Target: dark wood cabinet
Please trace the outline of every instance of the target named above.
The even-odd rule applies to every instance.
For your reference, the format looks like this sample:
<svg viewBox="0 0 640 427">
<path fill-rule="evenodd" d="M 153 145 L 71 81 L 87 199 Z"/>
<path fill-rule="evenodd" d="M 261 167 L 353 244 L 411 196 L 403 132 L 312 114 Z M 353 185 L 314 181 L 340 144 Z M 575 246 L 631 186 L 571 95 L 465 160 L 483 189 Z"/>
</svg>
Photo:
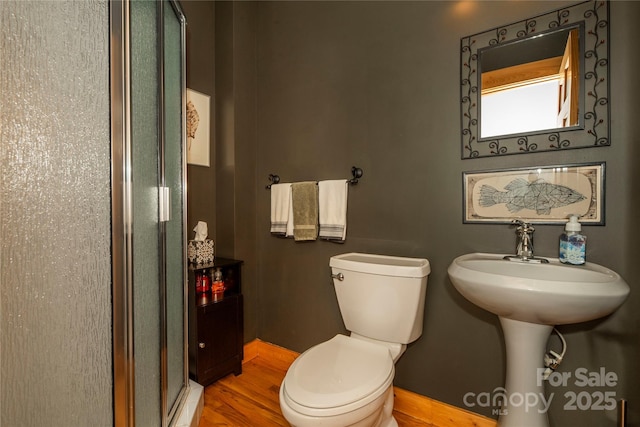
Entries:
<svg viewBox="0 0 640 427">
<path fill-rule="evenodd" d="M 189 266 L 189 369 L 190 377 L 201 385 L 205 386 L 231 373 L 238 375 L 242 373 L 243 345 L 243 297 L 241 291 L 241 269 L 242 261 L 222 258 L 216 258 L 213 264 L 193 266 Z M 221 299 L 210 291 L 203 293 L 196 292 L 196 277 L 203 274 L 208 275 L 213 282 L 214 272 L 220 268 L 225 285 L 224 295 Z"/>
</svg>

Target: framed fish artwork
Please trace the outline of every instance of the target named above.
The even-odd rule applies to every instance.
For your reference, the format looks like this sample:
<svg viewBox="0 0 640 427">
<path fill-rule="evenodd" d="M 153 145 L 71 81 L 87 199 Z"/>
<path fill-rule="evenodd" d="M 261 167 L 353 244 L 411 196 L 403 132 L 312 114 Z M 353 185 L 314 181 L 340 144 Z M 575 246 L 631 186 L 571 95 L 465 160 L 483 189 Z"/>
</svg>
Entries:
<svg viewBox="0 0 640 427">
<path fill-rule="evenodd" d="M 463 172 L 464 223 L 509 223 L 515 219 L 541 224 L 557 224 L 566 223 L 570 215 L 579 215 L 581 224 L 604 225 L 604 186 L 605 162 L 597 163 L 547 166 L 500 170 L 469 172 Z"/>
</svg>

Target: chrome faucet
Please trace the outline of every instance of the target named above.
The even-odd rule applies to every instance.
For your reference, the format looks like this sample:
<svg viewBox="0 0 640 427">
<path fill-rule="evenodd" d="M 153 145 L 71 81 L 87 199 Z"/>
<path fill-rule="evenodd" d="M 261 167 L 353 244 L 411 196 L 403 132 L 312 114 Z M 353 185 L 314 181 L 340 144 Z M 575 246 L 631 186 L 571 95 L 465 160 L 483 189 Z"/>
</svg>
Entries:
<svg viewBox="0 0 640 427">
<path fill-rule="evenodd" d="M 534 257 L 533 250 L 533 232 L 536 230 L 533 226 L 526 222 L 519 220 L 515 220 L 511 223 L 514 225 L 517 225 L 516 230 L 517 241 L 516 250 L 516 256 L 520 257 L 523 260 L 527 260 Z"/>
<path fill-rule="evenodd" d="M 516 226 L 516 234 L 517 238 L 516 243 L 516 256 L 505 256 L 504 258 L 508 260 L 526 262 L 548 263 L 547 259 L 534 257 L 533 236 L 535 229 L 532 225 L 524 221 L 515 219 L 511 224 Z"/>
</svg>

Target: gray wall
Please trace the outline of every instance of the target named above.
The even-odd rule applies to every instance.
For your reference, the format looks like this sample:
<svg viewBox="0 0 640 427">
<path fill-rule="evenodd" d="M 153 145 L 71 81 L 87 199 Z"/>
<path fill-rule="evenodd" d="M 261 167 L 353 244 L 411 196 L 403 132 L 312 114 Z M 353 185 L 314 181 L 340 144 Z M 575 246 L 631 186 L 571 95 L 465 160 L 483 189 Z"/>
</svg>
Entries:
<svg viewBox="0 0 640 427">
<path fill-rule="evenodd" d="M 183 12 L 187 18 L 187 87 L 211 97 L 210 114 L 210 135 L 216 128 L 216 107 L 214 95 L 215 91 L 215 38 L 213 32 L 215 16 L 214 2 L 182 2 Z M 214 184 L 216 175 L 215 168 L 216 157 L 214 149 L 210 149 L 209 167 L 194 165 L 188 165 L 187 169 L 188 179 L 188 196 L 187 215 L 187 223 L 188 239 L 192 239 L 195 235 L 192 231 L 198 221 L 204 221 L 208 224 L 210 236 L 215 237 L 216 205 L 215 201 L 216 193 Z"/>
<path fill-rule="evenodd" d="M 356 251 L 428 258 L 431 262 L 423 337 L 410 346 L 397 365 L 396 385 L 463 408 L 465 392 L 489 392 L 503 384 L 504 349 L 498 319 L 466 302 L 452 287 L 445 270 L 455 256 L 472 251 L 510 252 L 514 245 L 514 231 L 504 225 L 462 225 L 461 180 L 462 171 L 600 161 L 606 161 L 606 226 L 584 226 L 589 239 L 588 258 L 622 273 L 633 289 L 627 303 L 610 318 L 579 325 L 560 327 L 568 342 L 568 352 L 561 369 L 571 373 L 581 366 L 595 372 L 602 366 L 620 376 L 618 386 L 603 389 L 630 400 L 631 426 L 639 423 L 640 386 L 637 369 L 640 296 L 636 290 L 640 272 L 633 248 L 640 234 L 636 225 L 640 176 L 637 166 L 640 140 L 633 126 L 640 109 L 633 99 L 640 92 L 634 71 L 640 67 L 640 57 L 633 43 L 640 35 L 635 22 L 640 14 L 640 3 L 615 1 L 611 6 L 611 81 L 612 146 L 552 153 L 540 153 L 489 159 L 460 160 L 459 73 L 459 38 L 548 11 L 570 2 L 298 2 L 216 3 L 216 30 L 217 49 L 221 30 L 228 38 L 223 50 L 216 50 L 216 68 L 234 66 L 224 80 L 216 78 L 217 105 L 234 105 L 224 136 L 217 132 L 216 151 L 219 155 L 232 147 L 234 169 L 229 178 L 234 186 L 225 199 L 216 198 L 217 232 L 234 234 L 221 240 L 235 255 L 257 243 L 256 251 L 243 252 L 248 271 L 256 272 L 249 284 L 247 340 L 256 337 L 300 352 L 344 330 L 329 276 L 328 261 L 333 254 Z M 278 173 L 284 181 L 348 178 L 353 164 L 363 168 L 365 174 L 359 185 L 350 188 L 348 237 L 344 246 L 325 242 L 298 243 L 269 236 L 269 192 L 263 189 L 269 173 Z M 565 388 L 555 388 L 551 416 L 553 426 L 614 426 L 614 411 L 563 411 Z M 536 253 L 553 257 L 562 226 L 537 226 Z M 225 9 L 230 20 L 219 20 L 218 10 Z M 491 416 L 490 407 L 471 409 Z"/>
<path fill-rule="evenodd" d="M 106 1 L 26 2 L 2 1 L 0 5 L 0 313 L 0 426 L 113 426 L 113 403 L 111 282 L 109 75 L 109 9 Z"/>
<path fill-rule="evenodd" d="M 188 230 L 190 234 L 197 221 L 206 221 L 209 225 L 209 236 L 215 240 L 216 256 L 243 260 L 243 292 L 245 299 L 245 342 L 257 338 L 258 300 L 256 215 L 256 198 L 260 187 L 256 181 L 257 160 L 257 146 L 256 29 L 256 4 L 252 2 L 218 2 L 189 0 L 180 2 L 187 18 L 187 87 L 211 96 L 211 164 L 210 168 L 188 165 Z"/>
</svg>

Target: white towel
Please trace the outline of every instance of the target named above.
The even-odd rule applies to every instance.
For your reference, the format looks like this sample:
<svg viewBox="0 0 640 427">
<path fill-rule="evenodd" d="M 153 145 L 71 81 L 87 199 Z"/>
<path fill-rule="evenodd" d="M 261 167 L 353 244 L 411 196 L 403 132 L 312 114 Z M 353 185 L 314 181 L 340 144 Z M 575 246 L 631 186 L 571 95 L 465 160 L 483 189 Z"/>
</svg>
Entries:
<svg viewBox="0 0 640 427">
<path fill-rule="evenodd" d="M 319 196 L 319 237 L 323 239 L 338 241 L 342 241 L 346 240 L 347 218 L 348 180 L 330 180 L 328 181 L 320 181 L 318 184 Z"/>
<path fill-rule="evenodd" d="M 290 183 L 285 183 L 281 184 L 271 184 L 271 233 L 277 235 L 288 236 L 293 234 L 292 196 Z"/>
</svg>

